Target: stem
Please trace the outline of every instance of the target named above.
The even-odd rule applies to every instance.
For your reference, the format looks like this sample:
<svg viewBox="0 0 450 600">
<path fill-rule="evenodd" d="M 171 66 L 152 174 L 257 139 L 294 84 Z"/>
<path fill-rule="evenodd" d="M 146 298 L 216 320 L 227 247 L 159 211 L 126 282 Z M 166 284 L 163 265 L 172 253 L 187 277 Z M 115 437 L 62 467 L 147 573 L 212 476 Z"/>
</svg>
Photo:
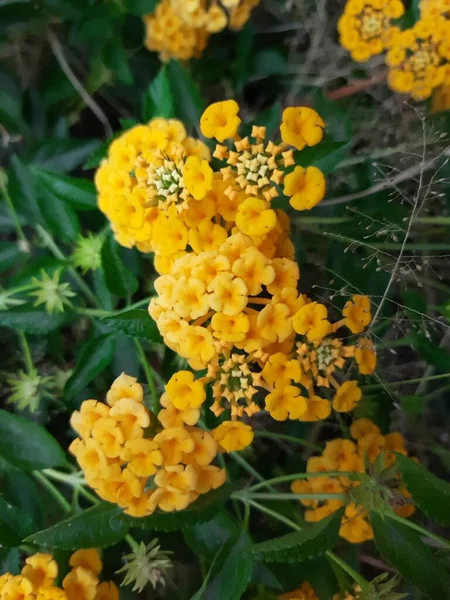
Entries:
<svg viewBox="0 0 450 600">
<path fill-rule="evenodd" d="M 234 452 L 230 454 L 231 458 L 240 465 L 242 469 L 246 471 L 253 477 L 258 481 L 262 483 L 266 481 L 264 477 L 249 464 L 240 454 Z M 271 485 L 270 488 L 276 490 Z"/>
<path fill-rule="evenodd" d="M 43 474 L 49 478 L 60 482 L 70 486 L 77 490 L 80 495 L 84 496 L 88 500 L 94 504 L 98 504 L 100 499 L 83 487 L 87 485 L 83 477 L 77 477 L 73 475 L 67 475 L 58 471 L 51 469 L 44 469 Z"/>
<path fill-rule="evenodd" d="M 61 251 L 50 234 L 41 226 L 37 223 L 36 230 L 40 236 L 43 242 L 56 258 L 60 260 L 67 261 L 67 259 Z M 97 299 L 83 279 L 76 271 L 74 268 L 69 266 L 68 271 L 73 279 L 76 281 L 80 289 L 91 303 L 95 306 L 99 305 Z"/>
<path fill-rule="evenodd" d="M 343 570 L 357 583 L 364 589 L 367 589 L 370 585 L 370 583 L 339 557 L 331 551 L 329 549 L 325 555 Z M 266 514 L 283 523 L 294 530 L 299 531 L 303 528 L 283 515 L 256 502 L 248 498 L 247 502 L 252 506 L 261 512 Z M 243 501 L 246 501 L 242 498 Z"/>
<path fill-rule="evenodd" d="M 135 539 L 129 534 L 127 534 L 126 536 L 125 534 L 125 539 L 133 552 L 134 552 L 138 551 L 139 547 L 139 545 Z"/>
<path fill-rule="evenodd" d="M 259 437 L 264 438 L 281 440 L 295 444 L 301 445 L 318 451 L 322 451 L 322 448 L 318 445 L 303 439 L 288 435 L 284 434 L 280 434 L 271 432 L 261 431 L 255 431 L 255 437 Z"/>
<path fill-rule="evenodd" d="M 159 411 L 159 400 L 154 380 L 153 370 L 151 366 L 148 361 L 143 348 L 139 340 L 135 338 L 134 340 L 137 349 L 141 364 L 143 366 L 152 397 L 152 411 L 156 416 Z"/>
<path fill-rule="evenodd" d="M 293 481 L 299 479 L 307 479 L 311 477 L 348 477 L 351 479 L 355 480 L 359 479 L 359 473 L 351 472 L 329 471 L 331 472 L 323 472 L 301 473 L 279 476 L 254 485 L 246 490 L 253 493 L 253 492 L 264 487 L 268 487 L 272 484 L 276 484 Z"/>
<path fill-rule="evenodd" d="M 5 176 L 2 174 L 0 174 L 0 183 L 1 191 L 3 192 L 5 200 L 8 206 L 9 211 L 15 228 L 18 239 L 22 242 L 23 250 L 29 247 L 28 239 L 25 236 L 18 217 L 13 203 L 11 199 L 6 185 L 5 184 Z"/>
<path fill-rule="evenodd" d="M 387 513 L 387 516 L 391 519 L 400 523 L 418 532 L 427 537 L 436 541 L 445 547 L 450 549 L 450 541 L 447 540 L 436 534 L 435 534 L 415 523 L 397 515 L 394 513 Z"/>
<path fill-rule="evenodd" d="M 249 494 L 245 491 L 234 494 L 234 497 L 242 497 L 259 500 L 284 500 L 288 501 L 297 500 L 322 500 L 335 499 L 344 501 L 348 500 L 348 495 L 344 493 L 267 493 L 263 493 Z"/>
<path fill-rule="evenodd" d="M 60 506 L 63 511 L 68 514 L 71 512 L 71 507 L 69 503 L 66 499 L 61 493 L 41 472 L 37 471 L 33 471 L 32 474 L 46 490 L 50 493 Z"/>
<path fill-rule="evenodd" d="M 21 345 L 25 364 L 27 369 L 28 374 L 31 375 L 35 370 L 30 350 L 28 342 L 25 335 L 23 331 L 19 330 L 18 333 L 19 340 Z"/>
<path fill-rule="evenodd" d="M 393 387 L 410 384 L 419 383 L 423 381 L 429 381 L 441 379 L 450 377 L 450 372 L 445 374 L 434 375 L 424 378 L 418 378 L 393 382 L 389 382 L 389 387 Z M 372 384 L 374 385 L 362 386 L 363 391 L 370 391 L 384 388 L 383 384 Z"/>
</svg>

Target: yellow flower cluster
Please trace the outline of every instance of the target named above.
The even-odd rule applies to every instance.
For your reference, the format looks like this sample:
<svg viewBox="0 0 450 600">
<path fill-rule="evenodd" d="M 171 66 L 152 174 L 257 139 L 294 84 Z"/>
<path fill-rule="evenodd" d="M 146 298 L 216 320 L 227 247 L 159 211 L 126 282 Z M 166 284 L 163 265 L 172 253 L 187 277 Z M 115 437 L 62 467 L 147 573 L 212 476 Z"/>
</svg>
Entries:
<svg viewBox="0 0 450 600">
<path fill-rule="evenodd" d="M 372 465 L 382 452 L 383 454 L 385 467 L 395 464 L 395 452 L 407 456 L 404 438 L 399 432 L 382 435 L 377 425 L 366 419 L 360 419 L 353 422 L 350 428 L 350 434 L 355 441 L 339 438 L 328 442 L 321 456 L 310 458 L 307 462 L 307 472 L 314 473 L 337 471 L 364 473 L 364 460 L 367 459 Z M 373 539 L 373 532 L 363 507 L 351 502 L 346 505 L 339 534 L 351 543 L 359 543 Z M 342 493 L 349 492 L 360 483 L 351 479 L 347 476 L 336 477 L 326 476 L 316 476 L 308 479 L 296 480 L 290 485 L 293 493 Z M 325 501 L 311 500 L 301 500 L 305 508 L 305 520 L 309 522 L 318 522 L 345 505 L 343 500 L 331 498 Z M 414 506 L 408 502 L 409 493 L 399 479 L 396 489 L 397 495 L 395 512 L 405 518 L 414 512 Z"/>
<path fill-rule="evenodd" d="M 312 587 L 308 582 L 304 582 L 298 589 L 285 593 L 279 596 L 277 600 L 318 600 L 318 598 L 314 591 Z"/>
<path fill-rule="evenodd" d="M 386 57 L 386 62 L 390 68 L 388 75 L 388 84 L 396 91 L 409 94 L 416 100 L 422 100 L 428 98 L 434 89 L 443 83 L 448 72 L 450 55 L 450 20 L 446 20 L 442 17 L 429 17 L 421 18 L 411 29 L 401 32 L 393 39 Z"/>
<path fill-rule="evenodd" d="M 225 471 L 211 464 L 218 452 L 218 445 L 211 433 L 195 426 L 200 416 L 200 407 L 207 397 L 204 387 L 190 372 L 179 372 L 171 379 L 161 400 L 163 408 L 158 416 L 160 425 L 151 422 L 151 416 L 144 403 L 143 388 L 134 377 L 123 374 L 116 379 L 107 394 L 107 404 L 87 399 L 72 416 L 71 424 L 80 437 L 75 439 L 70 446 L 70 451 L 75 455 L 89 485 L 94 488 L 100 497 L 122 507 L 126 513 L 136 517 L 148 516 L 158 508 L 164 511 L 182 510 L 203 494 L 222 485 L 225 480 Z"/>
<path fill-rule="evenodd" d="M 7 572 L 0 576 L 0 600 L 119 600 L 119 591 L 116 585 L 111 581 L 98 582 L 103 566 L 101 558 L 97 549 L 80 549 L 71 555 L 69 562 L 71 570 L 64 578 L 62 582 L 62 588 L 57 587 L 55 583 L 58 573 L 58 564 L 50 553 L 38 553 L 27 558 L 21 574 L 15 576 Z"/>
<path fill-rule="evenodd" d="M 399 28 L 392 25 L 393 21 L 401 17 L 404 13 L 404 7 L 401 0 L 348 0 L 343 14 L 338 22 L 338 30 L 340 34 L 340 43 L 345 49 L 349 50 L 353 59 L 358 62 L 365 62 L 373 56 L 380 54 L 386 49 L 391 38 L 399 32 Z"/>
<path fill-rule="evenodd" d="M 154 13 L 144 16 L 144 22 L 146 29 L 145 45 L 149 50 L 159 52 L 161 60 L 166 61 L 172 58 L 187 60 L 193 57 L 198 58 L 206 47 L 210 34 L 220 32 L 226 27 L 235 30 L 241 29 L 248 20 L 254 7 L 259 4 L 259 0 L 162 0 L 156 8 Z"/>
<path fill-rule="evenodd" d="M 338 26 L 341 45 L 350 51 L 353 59 L 362 62 L 386 50 L 386 63 L 389 69 L 387 79 L 389 86 L 395 91 L 409 95 L 416 100 L 423 100 L 431 96 L 433 90 L 447 81 L 450 71 L 449 61 L 450 57 L 450 5 L 448 0 L 423 0 L 420 4 L 421 17 L 411 28 L 403 30 L 391 23 L 403 15 L 404 7 L 400 0 L 348 0 Z"/>
<path fill-rule="evenodd" d="M 432 100 L 431 109 L 433 113 L 437 113 L 450 110 L 450 84 L 445 83 L 437 88 L 434 92 Z M 446 76 L 446 81 L 448 81 L 450 77 Z M 450 69 L 448 72 L 450 76 Z"/>
</svg>

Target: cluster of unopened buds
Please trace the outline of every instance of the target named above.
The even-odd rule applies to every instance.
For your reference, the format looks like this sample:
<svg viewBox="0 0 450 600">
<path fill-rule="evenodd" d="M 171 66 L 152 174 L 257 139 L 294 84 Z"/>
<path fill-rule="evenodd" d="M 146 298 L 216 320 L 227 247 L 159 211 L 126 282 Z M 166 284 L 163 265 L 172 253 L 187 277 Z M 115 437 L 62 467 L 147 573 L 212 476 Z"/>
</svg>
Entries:
<svg viewBox="0 0 450 600">
<path fill-rule="evenodd" d="M 405 6 L 402 0 L 348 0 L 338 26 L 342 46 L 351 52 L 352 58 L 360 63 L 366 61 L 372 57 L 386 51 L 386 63 L 389 69 L 387 79 L 391 88 L 401 93 L 409 94 L 415 100 L 427 99 L 436 89 L 440 99 L 437 108 L 442 108 L 442 103 L 446 96 L 450 71 L 450 7 L 447 0 L 423 0 L 419 1 L 420 19 L 410 28 L 402 29 L 399 20 L 405 13 Z"/>
<path fill-rule="evenodd" d="M 38 553 L 26 558 L 20 575 L 14 575 L 7 573 L 0 576 L 0 600 L 119 600 L 119 590 L 113 581 L 105 581 L 100 583 L 99 579 L 103 566 L 99 551 L 93 548 L 76 550 L 69 559 L 69 565 L 71 569 L 62 580 L 62 587 L 55 586 L 59 570 L 58 564 L 52 554 Z"/>
<path fill-rule="evenodd" d="M 146 15 L 144 19 L 146 30 L 145 45 L 150 50 L 159 52 L 161 60 L 166 61 L 172 58 L 187 60 L 193 57 L 199 58 L 207 44 L 210 35 L 221 31 L 227 27 L 233 30 L 239 30 L 243 27 L 250 17 L 252 10 L 258 5 L 260 0 L 162 0 L 157 6 L 154 13 Z"/>
</svg>

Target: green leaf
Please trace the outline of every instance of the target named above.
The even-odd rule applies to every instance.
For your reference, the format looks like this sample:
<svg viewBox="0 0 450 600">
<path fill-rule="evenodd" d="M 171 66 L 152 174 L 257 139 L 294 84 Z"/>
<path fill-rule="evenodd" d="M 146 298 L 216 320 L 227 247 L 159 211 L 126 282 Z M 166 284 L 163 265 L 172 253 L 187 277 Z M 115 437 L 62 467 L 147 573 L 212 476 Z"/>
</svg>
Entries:
<svg viewBox="0 0 450 600">
<path fill-rule="evenodd" d="M 67 462 L 64 452 L 56 440 L 41 426 L 36 423 L 0 409 L 0 456 L 15 467 L 25 470 L 39 470 L 63 465 Z"/>
<path fill-rule="evenodd" d="M 170 118 L 174 116 L 174 101 L 171 88 L 168 69 L 167 65 L 163 65 L 156 76 L 151 82 L 143 98 L 143 120 L 147 121 L 155 117 Z"/>
<path fill-rule="evenodd" d="M 6 130 L 12 133 L 16 132 L 21 133 L 30 134 L 29 129 L 21 114 L 21 103 L 19 102 L 5 91 L 0 91 L 0 123 L 4 126 Z"/>
<path fill-rule="evenodd" d="M 200 118 L 205 108 L 205 104 L 198 88 L 192 77 L 185 67 L 181 65 L 178 61 L 172 60 L 166 65 L 170 83 L 170 85 L 177 109 L 177 115 L 190 126 L 199 132 L 199 124 Z"/>
<path fill-rule="evenodd" d="M 196 554 L 210 558 L 214 557 L 221 547 L 233 536 L 238 532 L 238 526 L 224 510 L 217 513 L 212 519 L 202 523 L 197 523 L 188 527 L 183 531 L 186 542 Z"/>
<path fill-rule="evenodd" d="M 66 317 L 64 313 L 56 313 L 50 314 L 44 311 L 34 309 L 27 305 L 5 311 L 0 311 L 0 326 L 7 327 L 16 330 L 21 330 L 27 333 L 38 335 L 44 335 L 62 326 Z"/>
<path fill-rule="evenodd" d="M 240 534 L 238 533 L 222 546 L 215 557 L 208 573 L 201 587 L 190 600 L 235 600 L 240 599 L 247 588 L 252 575 L 252 568 L 253 564 L 251 552 L 251 544 L 247 533 L 244 529 Z"/>
<path fill-rule="evenodd" d="M 0 573 L 10 573 L 16 575 L 20 573 L 20 557 L 19 548 L 11 548 L 7 550 L 0 550 Z"/>
<path fill-rule="evenodd" d="M 42 546 L 68 550 L 93 547 L 108 547 L 118 542 L 128 533 L 129 523 L 121 519 L 122 511 L 118 506 L 103 502 L 49 528 L 36 533 L 28 537 L 25 541 Z"/>
<path fill-rule="evenodd" d="M 436 521 L 445 525 L 450 525 L 450 484 L 431 473 L 421 465 L 397 453 L 397 464 L 404 483 L 411 494 L 415 504 L 428 516 Z"/>
<path fill-rule="evenodd" d="M 75 178 L 46 171 L 34 167 L 33 171 L 38 181 L 41 185 L 51 191 L 57 199 L 70 206 L 78 210 L 95 210 L 97 207 L 96 192 L 94 184 L 90 181 L 86 179 Z"/>
<path fill-rule="evenodd" d="M 239 483 L 226 483 L 219 488 L 203 495 L 186 509 L 182 511 L 168 513 L 162 512 L 157 512 L 148 517 L 138 518 L 128 517 L 132 527 L 140 527 L 144 529 L 153 529 L 159 531 L 174 531 L 198 523 L 204 522 L 210 520 L 222 507 L 230 496 L 230 494 L 242 485 Z"/>
<path fill-rule="evenodd" d="M 399 397 L 402 408 L 407 414 L 412 415 L 423 415 L 424 411 L 424 401 L 423 397 L 418 396 L 414 395 L 410 395 L 406 396 Z"/>
<path fill-rule="evenodd" d="M 104 48 L 103 56 L 106 66 L 111 69 L 117 79 L 125 85 L 130 85 L 134 82 L 133 74 L 130 68 L 128 58 L 121 39 L 117 36 L 112 36 L 107 42 Z"/>
<path fill-rule="evenodd" d="M 115 341 L 113 336 L 106 334 L 90 340 L 85 346 L 78 360 L 74 370 L 65 387 L 65 395 L 70 399 L 79 393 L 105 369 L 111 361 L 113 356 Z"/>
<path fill-rule="evenodd" d="M 118 296 L 126 298 L 135 292 L 138 287 L 138 281 L 134 275 L 125 267 L 119 255 L 117 244 L 110 234 L 106 238 L 102 248 L 102 264 L 105 275 L 108 288 L 110 291 Z"/>
<path fill-rule="evenodd" d="M 25 217 L 30 225 L 37 223 L 43 224 L 43 219 L 38 204 L 34 178 L 30 170 L 16 155 L 12 155 L 10 163 L 10 167 L 8 175 L 8 191 L 12 202 L 19 213 Z"/>
<path fill-rule="evenodd" d="M 0 272 L 8 270 L 11 266 L 15 264 L 16 260 L 23 254 L 17 243 L 13 243 L 10 241 L 0 241 Z"/>
<path fill-rule="evenodd" d="M 254 55 L 252 63 L 252 75 L 260 77 L 269 77 L 273 75 L 277 75 L 284 74 L 286 70 L 286 58 L 278 50 L 267 48 L 262 50 L 261 50 Z"/>
<path fill-rule="evenodd" d="M 133 309 L 114 316 L 102 319 L 101 323 L 106 325 L 115 331 L 123 333 L 131 337 L 142 338 L 150 340 L 155 342 L 162 343 L 162 340 L 155 322 L 150 317 L 147 310 L 142 309 Z"/>
<path fill-rule="evenodd" d="M 158 0 L 126 0 L 124 1 L 127 12 L 135 16 L 140 16 L 153 13 L 157 5 Z"/>
<path fill-rule="evenodd" d="M 79 167 L 101 144 L 100 140 L 86 139 L 70 139 L 50 139 L 41 141 L 28 152 L 26 156 L 28 162 L 38 166 L 42 169 L 60 172 L 69 172 Z"/>
<path fill-rule="evenodd" d="M 8 503 L 4 498 L 0 496 L 0 546 L 14 547 L 19 545 L 21 541 L 20 528 L 20 514 L 16 507 Z"/>
<path fill-rule="evenodd" d="M 313 147 L 308 147 L 300 151 L 294 151 L 294 157 L 296 164 L 303 167 L 307 167 L 312 165 L 317 167 L 322 170 L 324 174 L 328 174 L 333 171 L 335 167 L 340 163 L 350 148 L 350 142 L 341 142 L 323 141 L 323 142 Z"/>
<path fill-rule="evenodd" d="M 38 199 L 42 215 L 52 233 L 56 235 L 59 240 L 66 241 L 74 241 L 78 238 L 80 231 L 80 224 L 76 213 L 56 196 L 52 192 L 49 187 L 38 182 Z"/>
<path fill-rule="evenodd" d="M 408 527 L 391 519 L 387 516 L 383 519 L 377 512 L 371 512 L 371 523 L 374 533 L 374 538 L 377 549 L 389 564 L 399 571 L 401 575 L 432 599 L 446 600 L 450 599 L 450 577 L 440 565 L 430 549 L 421 540 L 418 534 Z"/>
<path fill-rule="evenodd" d="M 341 520 L 344 511 L 340 510 L 327 518 L 304 528 L 300 531 L 291 533 L 271 540 L 254 545 L 252 549 L 252 553 L 259 558 L 263 558 L 266 562 L 286 562 L 290 563 L 297 562 L 318 557 L 322 555 L 336 544 L 338 538 Z"/>
</svg>

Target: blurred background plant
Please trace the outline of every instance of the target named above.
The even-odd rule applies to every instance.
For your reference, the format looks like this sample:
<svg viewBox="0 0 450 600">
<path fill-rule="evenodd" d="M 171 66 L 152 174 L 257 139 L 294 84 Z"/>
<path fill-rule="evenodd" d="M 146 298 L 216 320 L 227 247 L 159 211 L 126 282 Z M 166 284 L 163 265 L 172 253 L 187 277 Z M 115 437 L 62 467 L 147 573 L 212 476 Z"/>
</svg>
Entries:
<svg viewBox="0 0 450 600">
<path fill-rule="evenodd" d="M 203 108 L 212 101 L 233 96 L 239 101 L 245 120 L 263 125 L 273 134 L 285 105 L 312 105 L 326 121 L 326 136 L 319 155 L 315 149 L 310 158 L 327 176 L 327 198 L 312 211 L 293 216 L 293 238 L 301 272 L 301 289 L 339 311 L 351 294 L 369 294 L 375 316 L 369 331 L 378 347 L 378 366 L 365 390 L 355 416 L 372 418 L 384 433 L 395 428 L 409 441 L 410 453 L 443 479 L 449 476 L 450 452 L 448 435 L 450 375 L 450 292 L 449 97 L 447 87 L 437 87 L 432 96 L 419 103 L 388 89 L 384 55 L 378 55 L 363 63 L 355 62 L 340 42 L 337 26 L 346 4 L 343 0 L 262 0 L 233 28 L 229 11 L 202 38 L 203 52 L 188 62 L 172 59 L 146 40 L 146 28 L 166 0 L 75 1 L 71 0 L 6 1 L 0 4 L 0 154 L 1 158 L 0 253 L 1 400 L 9 410 L 46 427 L 65 449 L 73 437 L 67 419 L 86 397 L 100 398 L 123 370 L 148 382 L 148 399 L 157 397 L 168 378 L 181 366 L 179 359 L 165 346 L 146 311 L 156 275 L 149 256 L 117 246 L 97 206 L 93 175 L 112 139 L 127 128 L 157 116 L 182 119 L 191 134 L 196 133 Z M 261 417 L 256 421 L 256 443 L 228 466 L 231 476 L 273 477 L 303 471 L 307 459 L 331 437 L 349 433 L 347 418 L 312 425 L 286 421 L 281 430 Z M 68 514 L 49 489 L 50 474 L 36 478 L 0 460 L 0 522 L 3 499 L 27 517 L 0 555 L 1 571 L 18 562 L 20 540 Z M 183 542 L 177 532 L 161 534 L 159 543 L 164 550 L 177 550 L 167 587 L 169 596 L 176 585 L 182 599 L 195 591 L 218 545 L 199 524 L 186 533 Z M 335 574 L 315 561 L 268 570 L 262 562 L 255 563 L 249 598 L 274 598 L 268 587 L 291 589 L 324 573 L 321 598 L 335 585 Z M 391 569 L 369 544 L 343 549 L 343 556 L 369 579 Z M 227 513 L 220 513 L 212 527 L 223 542 L 236 526 Z M 412 28 L 421 15 L 418 1 L 405 2 L 401 25 Z M 66 503 L 76 514 L 85 504 L 84 488 L 75 483 Z M 121 565 L 122 544 L 106 550 L 111 572 Z M 258 540 L 278 532 L 278 526 L 264 518 Z M 278 507 L 286 518 L 295 518 L 297 506 Z M 438 536 L 446 533 L 425 516 L 422 521 Z M 418 599 L 424 596 L 407 583 L 402 588 Z M 142 597 L 159 597 L 147 589 Z M 449 563 L 444 552 L 439 562 Z"/>
</svg>

